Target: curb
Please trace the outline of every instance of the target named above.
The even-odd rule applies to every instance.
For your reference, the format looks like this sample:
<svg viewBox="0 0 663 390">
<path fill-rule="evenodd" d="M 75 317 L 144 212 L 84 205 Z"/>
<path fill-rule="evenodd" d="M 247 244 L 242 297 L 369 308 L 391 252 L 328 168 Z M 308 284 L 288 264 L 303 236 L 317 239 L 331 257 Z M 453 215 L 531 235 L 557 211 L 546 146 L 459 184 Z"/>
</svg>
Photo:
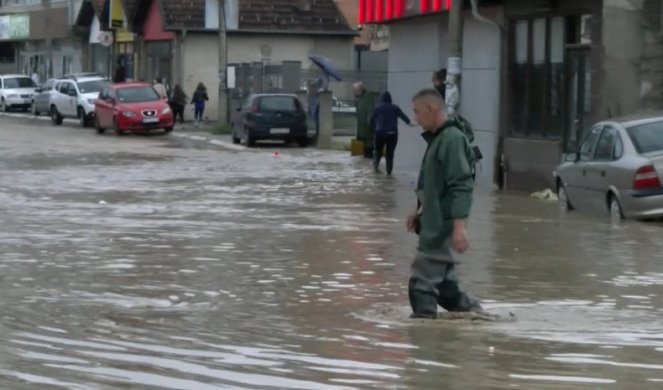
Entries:
<svg viewBox="0 0 663 390">
<path fill-rule="evenodd" d="M 52 119 L 48 116 L 39 115 L 41 116 L 35 116 L 29 113 L 12 113 L 0 112 L 0 117 L 7 117 L 19 119 L 23 119 L 37 121 L 37 120 L 42 121 L 49 121 Z M 78 125 L 80 120 L 68 118 L 63 119 L 63 123 Z"/>
<path fill-rule="evenodd" d="M 203 136 L 187 134 L 183 133 L 174 132 L 169 135 L 174 137 L 188 139 L 194 141 L 206 143 L 217 146 L 236 151 L 246 151 L 250 150 L 248 147 L 231 143 L 231 142 L 224 141 Z"/>
</svg>

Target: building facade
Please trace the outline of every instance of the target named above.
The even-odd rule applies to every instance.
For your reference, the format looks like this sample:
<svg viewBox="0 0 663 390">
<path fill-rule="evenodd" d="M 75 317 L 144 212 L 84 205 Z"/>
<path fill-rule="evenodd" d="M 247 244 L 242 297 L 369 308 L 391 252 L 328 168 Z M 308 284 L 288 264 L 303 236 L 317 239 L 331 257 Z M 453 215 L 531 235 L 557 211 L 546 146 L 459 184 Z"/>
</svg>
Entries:
<svg viewBox="0 0 663 390">
<path fill-rule="evenodd" d="M 37 72 L 42 80 L 53 77 L 60 77 L 64 74 L 82 70 L 82 44 L 74 38 L 71 27 L 80 4 L 78 0 L 14 0 L 2 2 L 0 6 L 0 69 L 5 72 L 13 72 L 27 74 Z"/>
<path fill-rule="evenodd" d="M 476 18 L 468 7 L 463 15 L 464 23 L 461 112 L 477 127 L 477 142 L 486 155 L 480 177 L 482 182 L 521 191 L 529 191 L 555 187 L 552 172 L 563 152 L 574 151 L 590 125 L 599 120 L 650 110 L 660 110 L 663 105 L 663 35 L 661 19 L 663 8 L 661 0 L 622 1 L 618 0 L 508 0 L 492 1 L 478 1 L 480 13 L 500 26 L 496 27 Z M 412 93 L 417 89 L 431 85 L 431 75 L 434 70 L 446 67 L 448 14 L 452 1 L 442 0 L 360 0 L 359 20 L 364 23 L 388 24 L 390 29 L 389 88 L 399 103 L 407 107 Z M 416 155 L 423 147 L 420 141 L 410 139 L 417 147 L 403 148 Z"/>
</svg>

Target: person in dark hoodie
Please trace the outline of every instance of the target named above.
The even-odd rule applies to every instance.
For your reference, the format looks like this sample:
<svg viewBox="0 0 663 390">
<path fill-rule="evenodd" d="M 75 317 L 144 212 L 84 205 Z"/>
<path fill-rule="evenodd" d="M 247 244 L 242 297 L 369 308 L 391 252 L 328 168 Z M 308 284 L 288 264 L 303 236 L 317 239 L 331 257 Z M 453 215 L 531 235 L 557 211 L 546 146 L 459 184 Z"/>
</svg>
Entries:
<svg viewBox="0 0 663 390">
<path fill-rule="evenodd" d="M 197 87 L 193 95 L 191 102 L 194 106 L 195 127 L 198 128 L 202 123 L 204 116 L 204 112 L 206 103 L 209 99 L 207 89 L 204 84 L 200 82 Z"/>
<path fill-rule="evenodd" d="M 372 112 L 370 119 L 370 127 L 374 135 L 374 171 L 379 174 L 379 167 L 383 152 L 386 145 L 386 170 L 388 175 L 392 175 L 393 167 L 394 155 L 398 140 L 398 119 L 400 118 L 409 125 L 412 125 L 410 119 L 403 112 L 400 107 L 392 103 L 392 95 L 387 91 L 382 94 L 378 104 Z"/>
</svg>

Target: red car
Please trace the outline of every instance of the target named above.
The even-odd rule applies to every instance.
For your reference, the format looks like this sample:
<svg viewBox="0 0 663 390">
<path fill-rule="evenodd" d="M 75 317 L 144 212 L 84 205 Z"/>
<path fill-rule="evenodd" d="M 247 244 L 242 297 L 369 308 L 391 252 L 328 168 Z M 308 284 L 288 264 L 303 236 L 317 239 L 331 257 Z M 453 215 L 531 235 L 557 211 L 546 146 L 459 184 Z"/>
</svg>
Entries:
<svg viewBox="0 0 663 390">
<path fill-rule="evenodd" d="M 159 129 L 164 129 L 166 133 L 172 132 L 174 125 L 174 115 L 167 102 L 161 98 L 151 85 L 144 83 L 121 83 L 108 86 L 101 91 L 95 103 L 95 125 L 98 133 L 103 134 L 106 129 L 114 129 L 118 135 L 128 132 L 144 132 Z"/>
</svg>

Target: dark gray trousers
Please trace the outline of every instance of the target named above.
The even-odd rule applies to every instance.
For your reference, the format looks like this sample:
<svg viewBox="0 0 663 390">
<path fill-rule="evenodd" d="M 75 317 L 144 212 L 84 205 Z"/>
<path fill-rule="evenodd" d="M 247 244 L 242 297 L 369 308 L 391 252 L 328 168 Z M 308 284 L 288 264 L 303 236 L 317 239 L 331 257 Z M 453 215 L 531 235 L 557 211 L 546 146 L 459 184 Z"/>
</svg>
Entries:
<svg viewBox="0 0 663 390">
<path fill-rule="evenodd" d="M 437 318 L 437 305 L 450 312 L 464 312 L 481 310 L 481 306 L 478 301 L 472 298 L 461 290 L 455 270 L 455 264 L 451 261 L 440 260 L 438 256 L 429 256 L 418 252 L 411 268 L 412 272 L 409 284 L 409 298 L 414 317 Z"/>
</svg>

